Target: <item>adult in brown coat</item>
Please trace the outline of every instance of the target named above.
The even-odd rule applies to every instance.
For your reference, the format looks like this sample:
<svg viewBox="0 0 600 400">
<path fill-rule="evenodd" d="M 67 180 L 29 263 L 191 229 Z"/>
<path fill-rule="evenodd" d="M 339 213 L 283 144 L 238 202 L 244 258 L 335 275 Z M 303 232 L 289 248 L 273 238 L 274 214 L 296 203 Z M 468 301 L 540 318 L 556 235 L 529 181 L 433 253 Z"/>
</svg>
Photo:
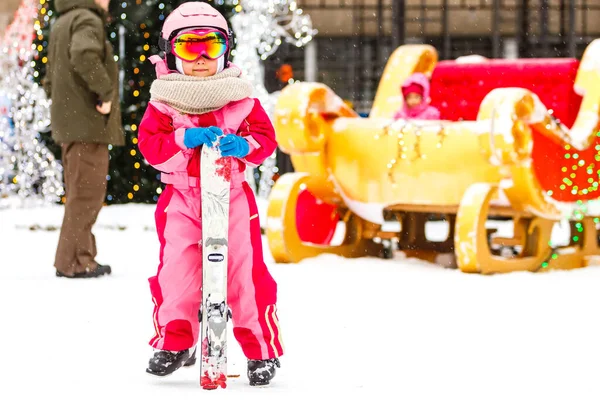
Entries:
<svg viewBox="0 0 600 400">
<path fill-rule="evenodd" d="M 66 191 L 65 212 L 54 264 L 57 276 L 82 278 L 100 276 L 111 272 L 110 266 L 98 264 L 95 259 L 97 254 L 95 238 L 91 231 L 106 196 L 106 178 L 108 174 L 109 156 L 108 145 L 124 145 L 118 93 L 118 69 L 110 43 L 106 39 L 105 26 L 110 0 L 54 0 L 59 17 L 52 27 L 49 42 L 47 73 L 44 79 L 44 88 L 52 101 L 51 110 L 52 138 L 61 145 Z"/>
</svg>

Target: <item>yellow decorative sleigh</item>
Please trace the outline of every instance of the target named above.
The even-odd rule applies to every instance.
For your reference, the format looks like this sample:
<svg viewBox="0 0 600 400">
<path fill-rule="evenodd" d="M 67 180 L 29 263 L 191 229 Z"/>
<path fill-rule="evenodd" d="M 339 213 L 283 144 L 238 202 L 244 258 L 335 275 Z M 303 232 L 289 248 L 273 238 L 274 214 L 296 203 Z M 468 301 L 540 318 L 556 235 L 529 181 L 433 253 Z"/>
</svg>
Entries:
<svg viewBox="0 0 600 400">
<path fill-rule="evenodd" d="M 277 262 L 294 262 L 323 253 L 332 253 L 350 257 L 381 254 L 387 242 L 409 255 L 433 261 L 441 254 L 453 254 L 457 266 L 464 272 L 489 273 L 579 268 L 591 264 L 600 253 L 598 232 L 600 164 L 599 112 L 600 108 L 600 39 L 590 44 L 581 61 L 572 59 L 522 60 L 491 60 L 476 64 L 463 64 L 452 61 L 438 62 L 435 48 L 425 45 L 402 45 L 391 56 L 382 77 L 370 116 L 362 119 L 325 85 L 314 83 L 299 83 L 288 86 L 281 94 L 275 112 L 275 127 L 280 148 L 290 155 L 296 172 L 283 175 L 277 180 L 269 198 L 266 233 L 272 254 Z M 442 121 L 392 121 L 391 116 L 402 104 L 399 86 L 413 72 L 423 72 L 432 78 L 432 103 L 441 110 Z M 445 219 L 449 224 L 448 238 L 442 241 L 429 240 L 425 231 L 426 222 L 433 219 Z M 337 223 L 338 219 L 346 224 L 342 243 L 332 244 L 329 234 L 310 241 L 311 234 Z M 572 235 L 569 242 L 558 246 L 550 239 L 556 222 L 568 220 Z M 512 220 L 512 235 L 502 235 L 489 224 L 497 219 Z M 396 221 L 400 228 L 394 231 L 384 230 L 387 221 Z M 307 192 L 313 200 L 306 201 Z"/>
</svg>

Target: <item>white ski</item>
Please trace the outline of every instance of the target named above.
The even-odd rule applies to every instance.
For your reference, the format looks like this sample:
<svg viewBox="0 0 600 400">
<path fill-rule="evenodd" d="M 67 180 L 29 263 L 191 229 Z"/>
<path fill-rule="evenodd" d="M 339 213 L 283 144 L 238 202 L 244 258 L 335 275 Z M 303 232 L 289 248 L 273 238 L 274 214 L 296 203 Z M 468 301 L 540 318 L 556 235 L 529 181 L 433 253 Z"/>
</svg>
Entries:
<svg viewBox="0 0 600 400">
<path fill-rule="evenodd" d="M 202 234 L 203 272 L 201 312 L 202 316 L 200 341 L 201 345 L 201 368 L 200 383 L 203 389 L 215 389 L 219 387 L 225 388 L 227 377 L 227 326 L 228 316 L 227 293 L 228 237 L 230 188 L 231 170 L 231 157 L 222 158 L 219 150 L 214 147 L 203 146 L 201 152 L 201 176 Z"/>
</svg>

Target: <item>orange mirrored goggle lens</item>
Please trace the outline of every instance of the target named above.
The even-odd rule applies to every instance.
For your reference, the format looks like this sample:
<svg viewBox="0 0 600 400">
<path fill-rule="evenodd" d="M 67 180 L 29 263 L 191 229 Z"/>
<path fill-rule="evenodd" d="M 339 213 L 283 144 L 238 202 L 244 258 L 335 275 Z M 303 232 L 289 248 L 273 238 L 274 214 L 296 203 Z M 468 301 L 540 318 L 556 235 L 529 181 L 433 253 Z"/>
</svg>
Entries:
<svg viewBox="0 0 600 400">
<path fill-rule="evenodd" d="M 228 44 L 227 38 L 224 33 L 217 31 L 212 31 L 208 32 L 188 32 L 180 34 L 174 38 L 171 47 L 174 54 L 181 59 L 185 61 L 194 61 L 203 56 L 212 59 L 217 59 L 225 54 L 227 50 Z"/>
</svg>

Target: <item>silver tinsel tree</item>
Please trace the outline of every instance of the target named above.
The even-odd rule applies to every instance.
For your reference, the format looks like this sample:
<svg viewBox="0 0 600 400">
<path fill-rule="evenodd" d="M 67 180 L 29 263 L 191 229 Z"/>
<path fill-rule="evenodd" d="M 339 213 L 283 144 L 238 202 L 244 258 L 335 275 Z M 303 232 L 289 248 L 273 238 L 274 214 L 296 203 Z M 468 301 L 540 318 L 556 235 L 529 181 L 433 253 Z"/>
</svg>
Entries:
<svg viewBox="0 0 600 400">
<path fill-rule="evenodd" d="M 7 30 L 0 49 L 0 202 L 5 203 L 11 198 L 18 198 L 21 204 L 29 203 L 40 204 L 57 202 L 64 193 L 62 181 L 62 168 L 53 155 L 40 140 L 39 132 L 49 127 L 49 103 L 42 88 L 34 82 L 33 76 L 34 72 L 31 65 L 32 55 L 32 43 L 34 35 L 34 23 L 38 14 L 38 0 L 23 0 L 12 23 Z"/>
<path fill-rule="evenodd" d="M 254 85 L 254 96 L 260 100 L 268 115 L 273 119 L 275 105 L 277 101 L 277 94 L 268 94 L 264 84 L 264 69 L 261 62 L 273 54 L 284 41 L 301 48 L 310 41 L 317 32 L 312 27 L 311 18 L 300 9 L 295 1 L 283 0 L 242 0 L 238 3 L 242 10 L 231 18 L 231 23 L 237 39 L 236 49 L 233 53 L 233 63 L 237 65 L 244 71 L 245 75 Z M 261 176 L 257 191 L 259 197 L 266 198 L 270 192 L 273 183 L 273 177 L 277 170 L 275 153 L 260 166 Z"/>
</svg>

